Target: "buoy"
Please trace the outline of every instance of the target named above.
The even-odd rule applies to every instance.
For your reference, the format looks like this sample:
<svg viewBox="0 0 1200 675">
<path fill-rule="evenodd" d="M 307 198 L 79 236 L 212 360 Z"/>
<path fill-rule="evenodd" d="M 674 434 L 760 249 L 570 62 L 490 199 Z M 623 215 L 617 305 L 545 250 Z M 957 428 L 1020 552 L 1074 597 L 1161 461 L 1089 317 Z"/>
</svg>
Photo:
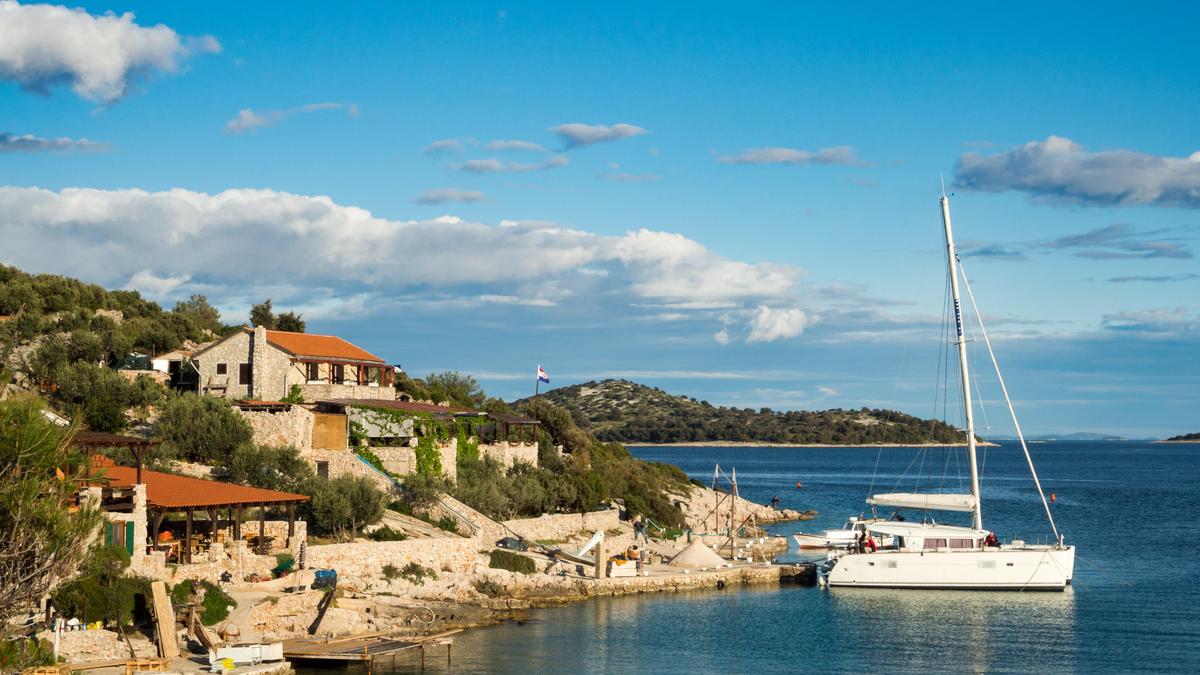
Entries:
<svg viewBox="0 0 1200 675">
<path fill-rule="evenodd" d="M 802 482 L 798 481 L 795 483 L 795 487 L 798 489 L 802 489 L 803 485 Z"/>
<path fill-rule="evenodd" d="M 1051 493 L 1050 497 L 1050 501 L 1053 502 L 1057 501 L 1056 500 L 1056 495 L 1055 493 Z"/>
</svg>

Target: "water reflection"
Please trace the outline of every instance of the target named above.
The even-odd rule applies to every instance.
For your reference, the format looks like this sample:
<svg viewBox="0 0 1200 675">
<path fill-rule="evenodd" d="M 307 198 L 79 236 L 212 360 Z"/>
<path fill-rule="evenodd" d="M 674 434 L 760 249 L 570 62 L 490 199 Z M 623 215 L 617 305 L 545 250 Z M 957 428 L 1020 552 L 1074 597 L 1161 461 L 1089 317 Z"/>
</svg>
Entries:
<svg viewBox="0 0 1200 675">
<path fill-rule="evenodd" d="M 1073 592 L 1036 594 L 960 592 L 913 592 L 866 589 L 824 590 L 767 586 L 726 591 L 695 591 L 678 594 L 609 598 L 558 608 L 530 612 L 526 620 L 457 635 L 450 666 L 436 649 L 427 658 L 427 672 L 565 673 L 637 671 L 649 668 L 657 672 L 794 672 L 819 668 L 826 672 L 897 671 L 1076 671 L 1075 598 Z M 419 670 L 419 657 L 415 654 L 396 664 L 399 673 Z"/>
<path fill-rule="evenodd" d="M 960 591 L 922 591 L 835 588 L 827 590 L 833 632 L 850 632 L 862 639 L 861 652 L 875 670 L 903 670 L 924 671 L 965 670 L 977 672 L 1002 670 L 1074 671 L 1077 639 L 1075 595 L 1071 588 L 1061 593 L 1003 593 Z"/>
</svg>

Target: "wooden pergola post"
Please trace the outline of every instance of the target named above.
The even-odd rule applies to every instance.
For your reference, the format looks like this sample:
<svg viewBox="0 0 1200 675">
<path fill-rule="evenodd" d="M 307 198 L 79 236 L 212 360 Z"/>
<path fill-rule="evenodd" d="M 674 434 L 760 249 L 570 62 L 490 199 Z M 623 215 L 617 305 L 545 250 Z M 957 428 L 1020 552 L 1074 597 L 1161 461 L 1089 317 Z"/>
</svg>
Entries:
<svg viewBox="0 0 1200 675">
<path fill-rule="evenodd" d="M 186 552 L 187 563 L 189 564 L 193 563 L 191 542 L 193 533 L 193 508 L 189 507 L 186 511 L 185 540 L 184 545 Z"/>
<path fill-rule="evenodd" d="M 241 532 L 241 528 L 243 520 L 243 505 L 240 504 L 236 506 L 236 516 L 233 525 L 233 537 L 234 541 L 241 541 L 242 537 Z"/>
<path fill-rule="evenodd" d="M 295 504 L 287 504 L 288 526 L 288 531 L 289 545 L 291 544 L 290 539 L 295 536 Z"/>
</svg>

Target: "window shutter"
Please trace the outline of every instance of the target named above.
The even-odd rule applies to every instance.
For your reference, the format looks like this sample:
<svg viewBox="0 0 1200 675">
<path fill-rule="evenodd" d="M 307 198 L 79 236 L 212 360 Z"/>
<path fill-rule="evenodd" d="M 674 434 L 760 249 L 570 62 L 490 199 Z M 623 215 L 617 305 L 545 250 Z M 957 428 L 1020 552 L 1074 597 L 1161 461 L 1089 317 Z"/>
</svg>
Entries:
<svg viewBox="0 0 1200 675">
<path fill-rule="evenodd" d="M 126 523 L 126 529 L 125 544 L 127 552 L 132 556 L 134 552 L 135 537 L 134 536 L 134 522 L 130 521 Z"/>
</svg>

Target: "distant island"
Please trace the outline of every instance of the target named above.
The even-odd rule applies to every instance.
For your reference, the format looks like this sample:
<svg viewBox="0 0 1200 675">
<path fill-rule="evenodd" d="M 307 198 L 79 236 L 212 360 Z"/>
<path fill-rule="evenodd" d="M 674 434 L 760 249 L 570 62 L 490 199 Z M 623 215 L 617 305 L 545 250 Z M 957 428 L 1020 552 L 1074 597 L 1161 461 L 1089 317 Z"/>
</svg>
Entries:
<svg viewBox="0 0 1200 675">
<path fill-rule="evenodd" d="M 927 420 L 896 411 L 864 408 L 853 410 L 835 409 L 820 411 L 780 411 L 719 406 L 627 380 L 608 379 L 554 389 L 541 396 L 568 410 L 577 424 L 601 440 L 628 443 L 682 443 L 822 445 L 925 444 L 962 443 L 965 439 L 964 433 L 940 420 Z"/>
<path fill-rule="evenodd" d="M 1165 439 L 1159 442 L 1199 443 L 1200 443 L 1200 432 L 1190 433 L 1179 435 Z"/>
<path fill-rule="evenodd" d="M 1120 441 L 1143 440 L 1153 440 L 1151 439 L 1131 439 L 1122 436 L 1089 432 L 1076 432 L 1064 434 L 1046 434 L 1026 436 L 1026 440 L 1031 441 Z M 989 436 L 989 440 L 1017 440 L 1016 435 L 998 435 L 996 436 Z"/>
</svg>

